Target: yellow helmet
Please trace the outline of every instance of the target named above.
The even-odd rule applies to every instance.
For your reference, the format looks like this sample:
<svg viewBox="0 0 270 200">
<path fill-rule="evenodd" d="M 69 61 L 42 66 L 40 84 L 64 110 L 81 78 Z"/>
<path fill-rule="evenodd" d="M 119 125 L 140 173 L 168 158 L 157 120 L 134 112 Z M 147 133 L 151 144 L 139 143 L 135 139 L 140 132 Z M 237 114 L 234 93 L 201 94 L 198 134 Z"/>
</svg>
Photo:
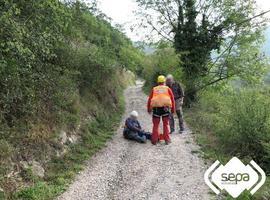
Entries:
<svg viewBox="0 0 270 200">
<path fill-rule="evenodd" d="M 161 75 L 159 76 L 157 81 L 159 82 L 157 83 L 165 83 L 166 79 L 165 76 Z"/>
</svg>

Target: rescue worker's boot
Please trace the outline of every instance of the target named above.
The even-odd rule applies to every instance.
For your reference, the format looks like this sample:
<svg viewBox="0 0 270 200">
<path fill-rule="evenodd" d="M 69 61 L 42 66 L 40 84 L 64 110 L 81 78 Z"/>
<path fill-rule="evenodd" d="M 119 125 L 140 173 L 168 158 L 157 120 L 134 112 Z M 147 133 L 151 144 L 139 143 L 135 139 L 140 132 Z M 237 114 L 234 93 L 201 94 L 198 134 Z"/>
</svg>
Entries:
<svg viewBox="0 0 270 200">
<path fill-rule="evenodd" d="M 165 141 L 165 144 L 168 145 L 171 143 L 171 139 L 167 140 L 169 141 Z"/>
</svg>

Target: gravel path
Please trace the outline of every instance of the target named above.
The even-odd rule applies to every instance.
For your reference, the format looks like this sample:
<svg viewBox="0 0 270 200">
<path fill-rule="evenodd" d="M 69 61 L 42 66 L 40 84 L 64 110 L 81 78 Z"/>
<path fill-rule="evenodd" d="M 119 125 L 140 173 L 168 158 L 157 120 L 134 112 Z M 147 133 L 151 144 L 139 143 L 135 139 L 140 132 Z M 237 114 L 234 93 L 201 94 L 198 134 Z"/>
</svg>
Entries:
<svg viewBox="0 0 270 200">
<path fill-rule="evenodd" d="M 91 200 L 140 200 L 144 199 L 155 200 L 209 200 L 208 189 L 203 180 L 203 175 L 206 169 L 200 158 L 190 152 L 198 150 L 198 147 L 194 143 L 190 134 L 174 134 L 171 136 L 172 142 L 170 145 L 159 144 L 153 147 L 149 141 L 147 144 L 140 144 L 122 139 L 122 128 L 121 126 L 113 139 L 108 143 L 106 147 L 89 160 L 86 169 L 78 175 L 75 181 L 70 187 L 58 200 L 76 200 L 80 199 Z M 138 81 L 136 85 L 125 90 L 126 104 L 126 112 L 123 121 L 132 110 L 137 110 L 140 114 L 139 119 L 142 125 L 145 130 L 152 130 L 151 116 L 146 111 L 146 105 L 147 97 L 142 91 L 142 83 Z"/>
</svg>

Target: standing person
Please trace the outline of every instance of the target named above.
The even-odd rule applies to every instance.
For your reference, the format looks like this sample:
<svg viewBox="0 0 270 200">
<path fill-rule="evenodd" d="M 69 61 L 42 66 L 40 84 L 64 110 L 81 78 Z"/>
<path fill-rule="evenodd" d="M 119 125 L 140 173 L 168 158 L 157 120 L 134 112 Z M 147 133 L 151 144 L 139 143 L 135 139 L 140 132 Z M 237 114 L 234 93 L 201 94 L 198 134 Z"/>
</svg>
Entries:
<svg viewBox="0 0 270 200">
<path fill-rule="evenodd" d="M 180 84 L 178 82 L 174 81 L 174 77 L 170 74 L 166 77 L 166 84 L 172 91 L 174 95 L 175 103 L 176 114 L 177 114 L 179 121 L 180 130 L 180 134 L 184 132 L 185 128 L 184 129 L 184 124 L 182 108 L 184 97 L 184 91 Z M 175 130 L 175 123 L 173 114 L 171 114 L 170 117 L 170 124 L 171 132 L 172 134 Z"/>
<path fill-rule="evenodd" d="M 153 122 L 152 141 L 153 146 L 154 144 L 155 146 L 158 141 L 159 137 L 159 128 L 160 120 L 162 117 L 163 125 L 163 132 L 165 142 L 167 145 L 171 142 L 169 134 L 169 118 L 170 112 L 173 113 L 175 112 L 175 103 L 173 93 L 169 87 L 165 85 L 166 78 L 163 76 L 159 76 L 158 79 L 158 86 L 154 87 L 152 90 L 150 95 L 148 99 L 148 103 L 147 108 L 149 113 L 153 112 L 153 116 L 152 118 Z"/>
</svg>

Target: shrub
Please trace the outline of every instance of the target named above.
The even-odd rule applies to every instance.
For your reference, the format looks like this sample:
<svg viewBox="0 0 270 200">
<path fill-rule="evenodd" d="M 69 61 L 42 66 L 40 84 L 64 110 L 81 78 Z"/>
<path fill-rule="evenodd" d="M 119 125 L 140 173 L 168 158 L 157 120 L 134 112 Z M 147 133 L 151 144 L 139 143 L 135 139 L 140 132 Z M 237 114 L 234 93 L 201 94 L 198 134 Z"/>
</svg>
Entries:
<svg viewBox="0 0 270 200">
<path fill-rule="evenodd" d="M 0 162 L 5 160 L 11 157 L 13 151 L 13 147 L 5 140 L 1 139 L 3 140 L 0 140 Z"/>
<path fill-rule="evenodd" d="M 270 107 L 269 90 L 263 89 L 248 89 L 234 90 L 228 89 L 219 94 L 215 91 L 208 91 L 203 93 L 200 100 L 199 105 L 197 105 L 195 119 L 198 123 L 205 131 L 214 133 L 211 137 L 216 137 L 217 144 L 214 144 L 217 151 L 221 151 L 230 157 L 233 156 L 237 156 L 248 161 L 248 162 L 253 159 L 268 173 L 270 173 L 270 127 Z"/>
<path fill-rule="evenodd" d="M 234 92 L 230 97 L 223 97 L 226 101 L 225 105 L 221 109 L 219 121 L 217 124 L 216 132 L 225 151 L 233 155 L 237 155 L 241 157 L 252 158 L 262 165 L 261 166 L 269 172 L 270 168 L 270 162 L 269 158 L 270 154 L 269 148 L 270 134 L 270 101 L 268 96 L 259 91 L 253 90 L 242 90 L 244 91 Z"/>
<path fill-rule="evenodd" d="M 0 160 L 9 160 L 14 152 L 14 163 L 23 160 L 37 160 L 47 162 L 54 153 L 59 130 L 63 129 L 70 133 L 79 132 L 78 127 L 79 122 L 88 119 L 95 120 L 99 115 L 109 116 L 119 111 L 121 104 L 121 93 L 126 80 L 119 80 L 122 76 L 123 68 L 135 71 L 140 71 L 143 55 L 141 51 L 134 47 L 132 43 L 125 35 L 115 28 L 101 15 L 97 16 L 93 9 L 78 1 L 66 1 L 52 0 L 40 1 L 32 0 L 10 1 L 6 0 L 0 3 L 0 23 L 1 27 L 0 34 L 0 150 Z M 39 186 L 25 191 L 22 195 L 27 199 L 31 197 L 38 200 Z M 2 183 L 1 176 L 7 172 L 9 164 L 0 162 L 0 186 Z M 48 186 L 44 184 L 40 188 Z"/>
<path fill-rule="evenodd" d="M 175 51 L 170 45 L 163 45 L 159 44 L 156 51 L 152 54 L 147 56 L 145 60 L 144 61 L 144 66 L 142 74 L 143 77 L 146 81 L 145 85 L 145 89 L 148 91 L 152 86 L 156 84 L 157 79 L 158 75 L 162 74 L 166 76 L 168 74 L 173 74 L 176 80 L 181 80 L 181 79 L 183 75 L 180 67 L 179 60 L 179 56 Z"/>
</svg>

